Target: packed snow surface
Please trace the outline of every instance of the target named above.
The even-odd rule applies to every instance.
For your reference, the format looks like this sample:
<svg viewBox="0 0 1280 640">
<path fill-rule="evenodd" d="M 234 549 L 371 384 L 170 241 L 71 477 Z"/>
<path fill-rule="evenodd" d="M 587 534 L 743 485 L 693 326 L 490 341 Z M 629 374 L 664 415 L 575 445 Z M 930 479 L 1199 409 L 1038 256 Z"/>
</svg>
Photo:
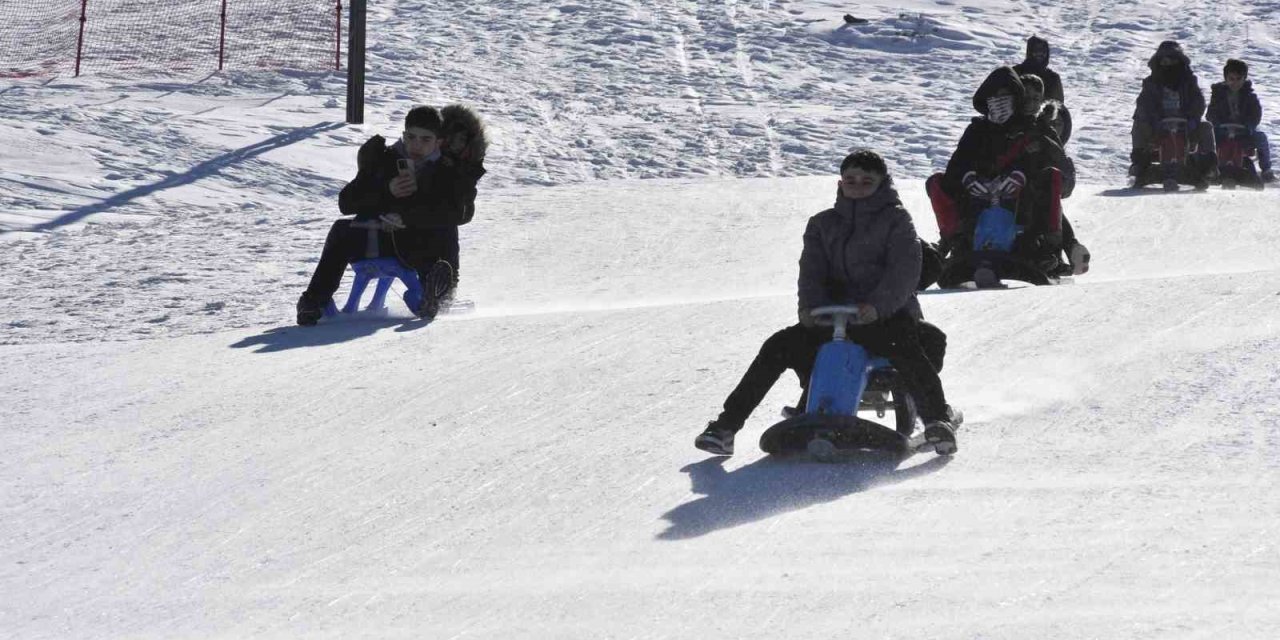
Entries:
<svg viewBox="0 0 1280 640">
<path fill-rule="evenodd" d="M 505 1 L 435 2 L 371 2 L 367 124 L 345 125 L 342 73 L 233 71 L 190 77 L 92 75 L 0 81 L 0 451 L 0 635 L 17 638 L 376 637 L 451 638 L 1274 638 L 1280 615 L 1280 223 L 1280 189 L 1136 194 L 1123 190 L 1130 113 L 1148 58 L 1162 39 L 1181 40 L 1207 93 L 1227 56 L 1246 59 L 1264 107 L 1263 128 L 1280 142 L 1280 1 L 998 1 Z M 859 145 L 882 151 L 923 238 L 938 237 L 922 181 L 943 166 L 972 114 L 971 92 L 994 65 L 1019 61 L 1028 35 L 1048 38 L 1077 126 L 1070 145 L 1081 181 L 1065 209 L 1095 261 L 1071 286 L 923 294 L 925 315 L 948 333 L 945 392 L 967 415 L 956 457 L 917 456 L 899 467 L 769 459 L 755 443 L 800 388 L 785 376 L 739 435 L 735 457 L 711 458 L 691 446 L 767 336 L 794 321 L 796 267 L 806 218 L 832 204 L 838 160 Z M 478 309 L 424 325 L 393 300 L 390 315 L 293 327 L 293 306 L 314 266 L 359 144 L 376 132 L 393 138 L 409 105 L 468 103 L 484 115 L 493 141 L 474 222 L 462 228 L 462 292 Z"/>
</svg>

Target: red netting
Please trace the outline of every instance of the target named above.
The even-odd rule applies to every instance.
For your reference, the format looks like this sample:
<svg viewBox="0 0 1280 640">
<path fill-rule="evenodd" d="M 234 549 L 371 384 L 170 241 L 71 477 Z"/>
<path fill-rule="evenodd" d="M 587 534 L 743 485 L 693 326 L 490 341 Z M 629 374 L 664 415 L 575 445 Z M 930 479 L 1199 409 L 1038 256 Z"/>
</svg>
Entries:
<svg viewBox="0 0 1280 640">
<path fill-rule="evenodd" d="M 211 71 L 218 69 L 282 69 L 319 70 L 339 67 L 340 0 L 109 0 L 0 0 L 0 76 L 65 75 L 75 73 L 78 48 L 80 72 L 146 70 L 169 72 Z M 85 19 L 82 38 L 80 32 L 82 8 Z"/>
</svg>

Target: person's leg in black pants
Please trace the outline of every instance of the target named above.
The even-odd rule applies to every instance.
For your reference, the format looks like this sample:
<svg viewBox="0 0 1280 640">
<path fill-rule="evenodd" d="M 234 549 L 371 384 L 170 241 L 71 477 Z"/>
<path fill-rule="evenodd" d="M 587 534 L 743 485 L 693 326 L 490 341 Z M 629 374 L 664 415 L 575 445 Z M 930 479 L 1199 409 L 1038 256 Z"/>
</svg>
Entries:
<svg viewBox="0 0 1280 640">
<path fill-rule="evenodd" d="M 831 339 L 831 328 L 810 329 L 798 324 L 778 331 L 767 339 L 741 380 L 725 401 L 723 411 L 714 423 L 718 426 L 735 432 L 740 430 L 752 411 L 756 408 L 786 369 L 794 369 L 804 382 L 809 379 L 819 347 Z"/>
<path fill-rule="evenodd" d="M 900 312 L 886 321 L 870 325 L 854 326 L 849 327 L 849 339 L 863 346 L 873 354 L 887 358 L 907 385 L 915 399 L 922 420 L 926 423 L 947 418 L 947 405 L 941 382 L 935 367 L 926 354 L 920 339 L 919 322 L 905 312 Z"/>
<path fill-rule="evenodd" d="M 333 223 L 327 237 L 320 258 L 304 296 L 326 304 L 337 290 L 348 265 L 358 260 L 392 255 L 391 235 L 384 232 L 351 226 L 352 219 L 341 219 Z M 371 232 L 374 236 L 374 241 L 370 241 Z"/>
</svg>

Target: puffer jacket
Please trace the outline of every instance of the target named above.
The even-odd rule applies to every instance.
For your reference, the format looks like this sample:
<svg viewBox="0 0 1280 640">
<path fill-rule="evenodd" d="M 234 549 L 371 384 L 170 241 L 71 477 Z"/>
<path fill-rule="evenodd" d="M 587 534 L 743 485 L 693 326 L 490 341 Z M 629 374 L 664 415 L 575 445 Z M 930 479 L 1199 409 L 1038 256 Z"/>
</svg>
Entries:
<svg viewBox="0 0 1280 640">
<path fill-rule="evenodd" d="M 916 291 L 921 271 L 921 247 L 911 218 L 890 181 L 886 180 L 874 194 L 859 200 L 851 200 L 838 193 L 835 206 L 812 217 L 807 224 L 800 262 L 798 306 L 802 309 L 838 304 L 872 304 L 880 318 L 886 319 L 905 309 L 914 319 L 922 317 Z"/>
</svg>

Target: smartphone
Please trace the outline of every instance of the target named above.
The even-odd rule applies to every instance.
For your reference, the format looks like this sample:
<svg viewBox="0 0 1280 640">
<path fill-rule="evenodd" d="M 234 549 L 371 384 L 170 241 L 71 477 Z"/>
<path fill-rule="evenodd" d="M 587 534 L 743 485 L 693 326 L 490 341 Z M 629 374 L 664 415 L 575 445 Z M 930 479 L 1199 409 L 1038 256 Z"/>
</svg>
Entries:
<svg viewBox="0 0 1280 640">
<path fill-rule="evenodd" d="M 397 164 L 398 170 L 401 175 L 413 173 L 413 160 L 406 158 L 397 159 Z"/>
</svg>

